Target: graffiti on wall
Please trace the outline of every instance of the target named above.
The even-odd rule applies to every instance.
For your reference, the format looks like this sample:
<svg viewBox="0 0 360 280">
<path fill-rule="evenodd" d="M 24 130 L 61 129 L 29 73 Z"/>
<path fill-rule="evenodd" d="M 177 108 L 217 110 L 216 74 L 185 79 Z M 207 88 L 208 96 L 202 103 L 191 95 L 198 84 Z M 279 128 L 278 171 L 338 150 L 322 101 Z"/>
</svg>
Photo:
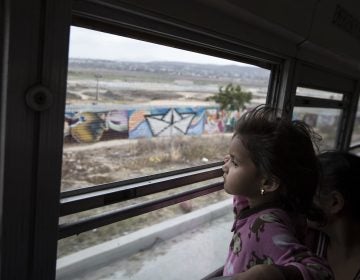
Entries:
<svg viewBox="0 0 360 280">
<path fill-rule="evenodd" d="M 101 140 L 120 139 L 128 138 L 128 125 L 127 110 L 110 110 L 112 111 L 94 112 L 81 112 L 65 113 L 64 136 L 81 143 L 87 143 L 96 142 Z"/>
<path fill-rule="evenodd" d="M 129 111 L 129 138 L 144 138 L 165 136 L 186 135 L 200 135 L 203 131 L 204 108 L 191 108 L 183 107 L 181 108 L 159 108 L 143 110 L 133 110 Z"/>
<path fill-rule="evenodd" d="M 167 136 L 212 134 L 221 133 L 229 133 L 233 132 L 235 125 L 241 114 L 239 111 L 225 111 L 215 107 L 187 107 L 165 108 L 154 108 L 120 109 L 112 108 L 106 111 L 106 107 L 102 107 L 97 110 L 93 108 L 87 108 L 83 111 L 73 108 L 65 113 L 64 136 L 66 141 L 72 141 L 82 143 L 88 143 L 106 140 L 117 139 L 129 139 L 159 137 Z M 340 116 L 327 114 L 319 114 L 304 112 L 294 112 L 293 119 L 303 120 L 308 124 L 313 127 L 323 128 L 332 127 L 337 124 Z"/>
<path fill-rule="evenodd" d="M 146 108 L 122 110 L 113 109 L 108 111 L 103 108 L 99 111 L 93 110 L 74 110 L 65 113 L 64 137 L 69 141 L 73 141 L 81 143 L 88 143 L 106 140 L 117 139 L 128 139 L 145 138 L 182 135 L 193 135 L 210 134 L 228 132 L 232 132 L 236 122 L 240 115 L 238 111 L 224 111 L 217 108 L 193 107 L 178 107 L 174 108 Z"/>
</svg>

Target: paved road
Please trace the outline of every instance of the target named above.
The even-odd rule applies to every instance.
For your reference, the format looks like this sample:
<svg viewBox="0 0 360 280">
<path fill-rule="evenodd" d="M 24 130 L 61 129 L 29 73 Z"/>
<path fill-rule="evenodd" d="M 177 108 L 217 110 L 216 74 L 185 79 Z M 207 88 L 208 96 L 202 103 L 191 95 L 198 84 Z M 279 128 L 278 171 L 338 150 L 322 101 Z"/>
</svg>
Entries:
<svg viewBox="0 0 360 280">
<path fill-rule="evenodd" d="M 218 268 L 224 263 L 227 252 L 227 248 L 231 238 L 231 233 L 230 231 L 234 215 L 230 213 L 222 217 L 214 220 L 199 227 L 171 239 L 164 241 L 159 240 L 149 248 L 125 259 L 114 262 L 94 271 L 86 271 L 80 275 L 68 279 L 75 280 L 123 280 L 127 279 L 136 280 L 197 280 Z"/>
</svg>

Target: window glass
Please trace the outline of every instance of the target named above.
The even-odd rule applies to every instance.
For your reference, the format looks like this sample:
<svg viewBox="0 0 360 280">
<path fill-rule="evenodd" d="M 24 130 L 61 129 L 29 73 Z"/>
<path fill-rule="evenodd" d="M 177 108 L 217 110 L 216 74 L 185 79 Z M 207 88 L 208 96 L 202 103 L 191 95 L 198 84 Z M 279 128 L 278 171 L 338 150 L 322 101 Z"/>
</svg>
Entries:
<svg viewBox="0 0 360 280">
<path fill-rule="evenodd" d="M 249 65 L 174 48 L 72 26 L 71 31 L 65 116 L 62 179 L 62 191 L 128 179 L 193 166 L 220 161 L 227 152 L 232 130 L 243 109 L 227 103 L 224 109 L 211 98 L 220 91 L 234 93 L 239 91 L 252 94 L 251 100 L 243 106 L 248 108 L 265 102 L 270 71 Z"/>
<path fill-rule="evenodd" d="M 59 240 L 58 251 L 58 257 L 62 257 L 74 253 L 78 251 L 131 233 L 140 229 L 148 227 L 156 224 L 197 210 L 227 199 L 232 197 L 224 191 L 217 191 L 217 192 L 189 200 L 188 201 L 160 209 L 138 216 L 102 227 L 97 229 L 72 236 Z M 107 206 L 81 212 L 61 217 L 59 221 L 62 224 L 73 222 L 95 215 L 105 213 L 148 202 L 153 200 L 167 197 L 210 184 L 221 181 L 221 178 L 210 180 L 153 194 L 122 202 L 113 204 Z"/>
<path fill-rule="evenodd" d="M 337 134 L 341 113 L 340 109 L 321 108 L 301 107 L 294 107 L 293 114 L 293 120 L 301 120 L 306 122 L 310 126 L 321 136 L 322 140 L 318 143 L 320 151 L 323 150 L 334 149 L 336 145 L 336 140 Z M 343 94 L 326 91 L 317 90 L 309 88 L 297 87 L 296 92 L 297 96 L 311 97 L 321 99 L 337 100 L 340 101 L 343 99 Z"/>
<path fill-rule="evenodd" d="M 338 100 L 342 100 L 343 98 L 343 94 L 339 93 L 330 92 L 326 91 L 317 90 L 309 88 L 298 87 L 296 93 L 296 95 L 301 96 L 312 97 L 326 99 Z"/>
<path fill-rule="evenodd" d="M 351 145 L 349 146 L 354 146 L 360 144 L 360 102 L 359 100 L 358 107 L 355 119 L 354 124 L 351 141 Z M 352 150 L 351 152 L 352 152 L 359 155 L 360 153 L 360 146 L 357 148 Z"/>
<path fill-rule="evenodd" d="M 134 279 L 162 279 L 160 275 L 165 275 L 169 279 L 178 279 L 179 275 L 186 275 L 186 279 L 199 279 L 222 266 L 227 255 L 228 245 L 232 237 L 231 228 L 233 222 L 232 199 L 223 191 L 190 200 L 178 205 L 175 205 L 151 212 L 109 225 L 60 240 L 58 246 L 57 279 L 117 280 Z M 219 197 L 228 198 L 220 202 L 213 204 Z M 200 208 L 205 204 L 205 208 Z M 192 262 L 196 262 L 195 267 Z"/>
<path fill-rule="evenodd" d="M 265 103 L 270 71 L 245 64 L 155 44 L 76 27 L 71 27 L 71 33 L 64 132 L 62 179 L 62 191 L 107 183 L 220 161 L 227 154 L 235 122 L 246 109 Z M 222 191 L 213 193 L 63 239 L 58 241 L 57 279 L 155 279 L 173 259 L 178 261 L 167 273 L 170 280 L 186 272 L 188 278 L 199 279 L 223 264 L 231 235 L 231 225 L 233 221 L 231 196 Z M 86 219 L 92 216 L 165 197 L 222 180 L 218 178 L 103 207 L 60 217 L 60 224 Z M 243 96 L 247 98 L 245 103 L 228 102 L 216 103 L 218 93 L 234 96 Z M 118 248 L 123 243 L 114 267 L 112 259 L 106 257 L 112 254 L 107 248 Z M 145 242 L 159 226 L 162 230 L 150 244 Z M 200 260 L 194 270 L 188 261 L 194 259 Z M 147 257 L 160 262 L 147 266 Z M 204 259 L 202 249 L 206 247 L 207 255 Z M 178 267 L 179 259 L 183 260 L 184 265 Z M 188 250 L 179 250 L 184 245 Z M 92 271 L 98 264 L 101 268 Z M 153 256 L 167 256 L 158 259 Z"/>
<path fill-rule="evenodd" d="M 180 273 L 187 273 L 187 277 L 193 279 L 199 279 L 221 266 L 226 258 L 227 250 L 231 235 L 231 226 L 233 222 L 232 203 L 232 197 L 223 190 L 157 210 L 59 240 L 58 245 L 57 279 L 156 279 L 155 276 L 165 272 L 170 279 L 176 279 L 176 275 Z M 61 224 L 84 219 L 95 214 L 99 214 L 132 206 L 172 195 L 222 180 L 219 178 L 162 192 L 107 206 L 66 216 L 60 218 Z M 167 265 L 175 259 L 181 259 L 183 264 L 172 269 Z M 188 259 L 197 260 L 197 270 L 187 271 L 192 266 Z M 206 247 L 207 256 L 204 256 L 202 249 Z M 151 274 L 144 278 L 144 270 Z M 149 265 L 149 260 L 155 262 Z"/>
<path fill-rule="evenodd" d="M 293 113 L 293 120 L 301 120 L 305 122 L 315 130 L 322 138 L 319 144 L 319 149 L 322 150 L 334 149 L 335 148 L 337 132 L 340 118 L 341 110 L 337 109 L 317 108 L 295 107 Z"/>
</svg>

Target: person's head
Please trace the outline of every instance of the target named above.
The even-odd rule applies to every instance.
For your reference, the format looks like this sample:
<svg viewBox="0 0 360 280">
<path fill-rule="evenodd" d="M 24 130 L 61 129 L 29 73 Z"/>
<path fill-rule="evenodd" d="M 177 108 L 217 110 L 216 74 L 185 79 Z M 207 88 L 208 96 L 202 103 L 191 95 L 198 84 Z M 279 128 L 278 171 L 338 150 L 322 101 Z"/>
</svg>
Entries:
<svg viewBox="0 0 360 280">
<path fill-rule="evenodd" d="M 305 123 L 298 121 L 293 121 L 277 117 L 277 110 L 264 106 L 259 106 L 243 115 L 237 123 L 230 147 L 230 157 L 226 159 L 223 168 L 225 181 L 224 188 L 228 193 L 236 195 L 243 195 L 251 199 L 261 199 L 266 196 L 270 196 L 279 199 L 292 211 L 303 214 L 309 214 L 313 197 L 317 188 L 319 173 L 318 163 L 314 149 L 313 140 L 316 135 Z"/>
<path fill-rule="evenodd" d="M 337 219 L 346 217 L 346 218 L 360 222 L 360 205 L 359 201 L 360 193 L 360 157 L 346 152 L 333 151 L 323 153 L 318 156 L 322 170 L 322 175 L 317 195 L 315 197 L 315 202 L 322 210 L 324 212 L 327 225 Z"/>
</svg>

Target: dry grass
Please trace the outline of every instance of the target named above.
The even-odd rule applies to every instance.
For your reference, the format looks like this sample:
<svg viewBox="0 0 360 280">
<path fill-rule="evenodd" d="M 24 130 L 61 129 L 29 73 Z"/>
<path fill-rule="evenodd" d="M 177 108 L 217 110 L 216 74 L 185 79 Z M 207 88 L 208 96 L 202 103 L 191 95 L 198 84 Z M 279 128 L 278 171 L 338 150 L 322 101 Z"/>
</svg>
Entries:
<svg viewBox="0 0 360 280">
<path fill-rule="evenodd" d="M 62 178 L 62 190 L 64 191 L 82 185 L 86 186 L 105 183 L 132 178 L 203 164 L 209 162 L 221 161 L 223 157 L 227 152 L 231 135 L 216 135 L 197 137 L 191 137 L 187 136 L 172 138 L 157 138 L 134 140 L 119 140 L 119 144 L 95 149 L 85 149 L 68 151 L 64 149 L 63 157 Z"/>
</svg>

